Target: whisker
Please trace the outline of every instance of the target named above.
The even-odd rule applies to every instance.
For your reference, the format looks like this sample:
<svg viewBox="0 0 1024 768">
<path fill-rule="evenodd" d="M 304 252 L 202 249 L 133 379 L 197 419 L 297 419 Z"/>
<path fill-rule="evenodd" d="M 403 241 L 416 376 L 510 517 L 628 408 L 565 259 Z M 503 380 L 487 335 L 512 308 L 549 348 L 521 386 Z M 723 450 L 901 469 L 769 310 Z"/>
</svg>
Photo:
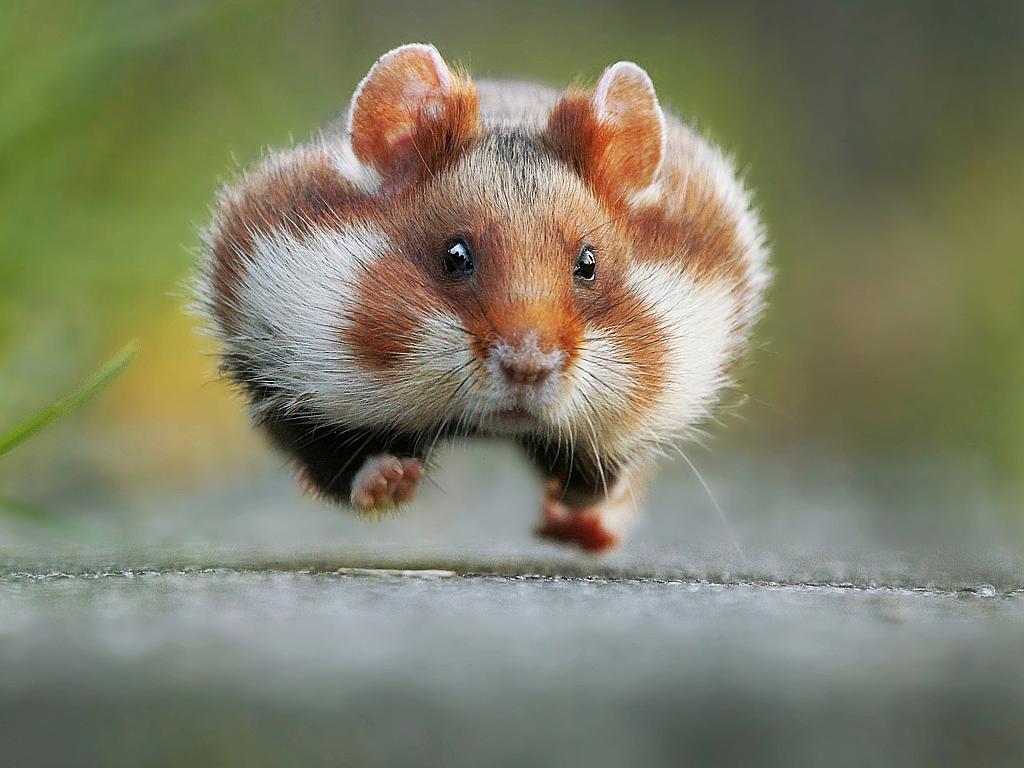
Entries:
<svg viewBox="0 0 1024 768">
<path fill-rule="evenodd" d="M 739 555 L 744 567 L 749 567 L 747 558 L 732 527 L 725 514 L 704 478 L 695 465 L 681 448 L 681 446 L 675 446 L 679 454 L 694 473 L 709 499 L 735 549 Z"/>
</svg>

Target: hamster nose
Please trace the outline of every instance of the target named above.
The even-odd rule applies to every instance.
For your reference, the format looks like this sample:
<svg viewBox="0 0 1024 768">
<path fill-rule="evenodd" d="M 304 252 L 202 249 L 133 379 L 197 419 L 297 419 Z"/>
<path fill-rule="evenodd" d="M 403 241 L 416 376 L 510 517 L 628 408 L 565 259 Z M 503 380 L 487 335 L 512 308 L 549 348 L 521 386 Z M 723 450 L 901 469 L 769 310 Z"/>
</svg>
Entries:
<svg viewBox="0 0 1024 768">
<path fill-rule="evenodd" d="M 535 334 L 529 334 L 514 345 L 502 340 L 498 341 L 491 350 L 492 363 L 506 382 L 513 385 L 536 386 L 548 380 L 558 369 L 562 361 L 563 355 L 559 350 L 543 351 Z"/>
<path fill-rule="evenodd" d="M 508 383 L 520 385 L 534 385 L 539 384 L 546 380 L 554 370 L 554 366 L 546 363 L 540 363 L 536 361 L 518 360 L 505 358 L 499 362 L 499 366 Z"/>
</svg>

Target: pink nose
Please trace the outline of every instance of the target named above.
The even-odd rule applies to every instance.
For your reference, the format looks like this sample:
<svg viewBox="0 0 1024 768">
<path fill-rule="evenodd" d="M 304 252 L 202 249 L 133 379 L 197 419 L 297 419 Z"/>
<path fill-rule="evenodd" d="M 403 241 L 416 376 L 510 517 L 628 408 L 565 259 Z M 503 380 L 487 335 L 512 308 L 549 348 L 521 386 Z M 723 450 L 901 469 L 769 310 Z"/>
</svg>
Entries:
<svg viewBox="0 0 1024 768">
<path fill-rule="evenodd" d="M 502 360 L 499 365 L 502 372 L 509 383 L 520 385 L 538 385 L 548 378 L 555 368 L 550 365 L 524 361 Z"/>
<path fill-rule="evenodd" d="M 555 351 L 543 352 L 538 346 L 535 338 L 528 338 L 515 347 L 505 342 L 500 342 L 493 348 L 491 353 L 505 380 L 510 384 L 533 386 L 543 383 L 557 370 L 562 358 L 561 352 Z"/>
</svg>

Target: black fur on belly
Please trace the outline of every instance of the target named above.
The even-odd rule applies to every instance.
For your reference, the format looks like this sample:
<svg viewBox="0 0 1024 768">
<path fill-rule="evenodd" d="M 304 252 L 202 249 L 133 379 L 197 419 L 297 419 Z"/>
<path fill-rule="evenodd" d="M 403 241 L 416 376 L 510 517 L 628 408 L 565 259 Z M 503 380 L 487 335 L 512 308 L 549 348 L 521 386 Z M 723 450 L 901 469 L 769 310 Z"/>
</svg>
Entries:
<svg viewBox="0 0 1024 768">
<path fill-rule="evenodd" d="M 440 442 L 451 439 L 495 435 L 482 435 L 471 428 L 442 425 L 415 432 L 395 429 L 355 427 L 333 422 L 321 415 L 308 412 L 268 408 L 272 392 L 263 382 L 259 368 L 251 361 L 228 355 L 221 368 L 247 395 L 259 415 L 258 424 L 268 435 L 272 443 L 296 464 L 319 495 L 333 502 L 347 504 L 350 500 L 353 479 L 369 457 L 388 454 L 401 458 L 414 457 L 425 461 L 430 451 Z M 617 477 L 617 471 L 605 462 L 598 469 L 598 463 L 578 446 L 574 449 L 564 444 L 556 445 L 543 439 L 526 436 L 517 439 L 527 456 L 546 479 L 555 478 L 562 484 L 564 500 L 572 506 L 585 506 L 601 499 Z"/>
<path fill-rule="evenodd" d="M 348 504 L 351 495 L 353 479 L 368 458 L 384 453 L 401 458 L 414 457 L 424 460 L 428 452 L 437 442 L 455 437 L 454 430 L 439 428 L 419 433 L 396 430 L 371 429 L 331 424 L 320 417 L 298 414 L 271 414 L 263 419 L 261 425 L 275 446 L 284 452 L 302 469 L 306 479 L 321 496 L 336 503 Z M 573 506 L 584 506 L 600 500 L 617 477 L 611 468 L 604 468 L 603 477 L 593 461 L 577 453 L 570 464 L 570 453 L 563 444 L 559 450 L 547 443 L 526 441 L 523 446 L 528 457 L 545 478 L 556 478 L 562 484 L 565 501 Z M 473 437 L 460 432 L 459 437 Z"/>
<path fill-rule="evenodd" d="M 400 458 L 411 457 L 422 458 L 426 440 L 424 434 L 395 430 L 353 427 L 333 422 L 324 416 L 299 409 L 274 407 L 276 391 L 265 382 L 270 378 L 258 362 L 244 356 L 225 354 L 220 370 L 244 392 L 251 404 L 257 425 L 263 429 L 274 445 L 291 459 L 317 494 L 332 502 L 346 504 L 350 501 L 353 479 L 369 457 L 386 453 Z M 433 442 L 434 433 L 430 431 L 429 436 Z"/>
<path fill-rule="evenodd" d="M 325 422 L 324 418 L 292 414 L 272 414 L 261 422 L 274 445 L 286 453 L 304 472 L 306 478 L 320 495 L 329 500 L 348 504 L 351 495 L 353 479 L 368 458 L 382 454 L 390 454 L 400 458 L 411 457 L 423 458 L 425 440 L 422 434 L 390 430 L 378 430 L 338 425 Z"/>
</svg>

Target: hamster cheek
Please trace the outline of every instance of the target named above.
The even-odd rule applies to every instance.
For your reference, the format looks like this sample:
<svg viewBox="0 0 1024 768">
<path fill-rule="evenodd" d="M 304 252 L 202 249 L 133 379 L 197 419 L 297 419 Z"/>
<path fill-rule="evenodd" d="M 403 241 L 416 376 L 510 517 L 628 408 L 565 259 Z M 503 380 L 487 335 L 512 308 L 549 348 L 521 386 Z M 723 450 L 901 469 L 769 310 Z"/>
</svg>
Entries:
<svg viewBox="0 0 1024 768">
<path fill-rule="evenodd" d="M 424 315 L 418 331 L 412 338 L 412 345 L 407 357 L 407 366 L 411 374 L 404 383 L 412 398 L 424 404 L 428 418 L 447 419 L 460 415 L 470 404 L 479 386 L 478 376 L 481 368 L 472 350 L 472 340 L 458 316 L 453 313 L 431 309 Z"/>
<path fill-rule="evenodd" d="M 620 339 L 608 328 L 586 328 L 571 378 L 573 386 L 567 400 L 571 417 L 584 420 L 588 416 L 601 425 L 617 422 L 628 408 L 637 383 L 628 362 L 629 354 Z"/>
<path fill-rule="evenodd" d="M 455 405 L 451 400 L 458 389 L 471 361 L 470 342 L 459 317 L 446 308 L 407 261 L 390 257 L 380 262 L 381 271 L 363 277 L 355 288 L 355 300 L 341 329 L 340 342 L 373 383 L 372 392 L 365 393 L 367 398 L 390 402 L 396 423 L 429 422 L 448 416 Z"/>
</svg>

